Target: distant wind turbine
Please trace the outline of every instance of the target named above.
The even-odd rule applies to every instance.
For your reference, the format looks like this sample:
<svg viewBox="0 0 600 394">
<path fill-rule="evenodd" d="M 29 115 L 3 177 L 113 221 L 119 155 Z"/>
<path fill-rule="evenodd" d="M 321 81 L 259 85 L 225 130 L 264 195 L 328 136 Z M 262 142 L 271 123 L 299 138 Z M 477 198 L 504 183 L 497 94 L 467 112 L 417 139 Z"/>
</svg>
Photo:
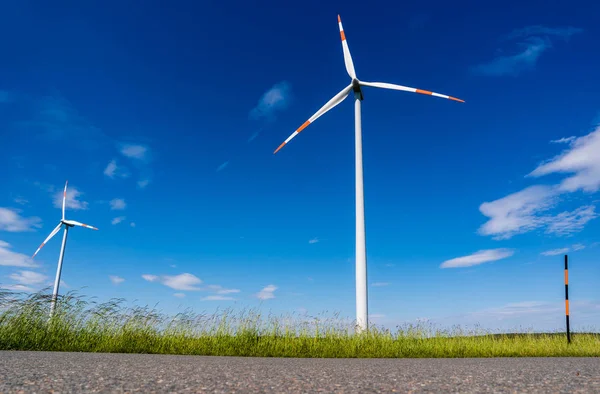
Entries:
<svg viewBox="0 0 600 394">
<path fill-rule="evenodd" d="M 32 258 L 34 258 L 50 239 L 60 231 L 61 226 L 65 225 L 62 244 L 58 261 L 58 264 L 51 303 L 50 315 L 52 316 L 54 310 L 58 292 L 61 273 L 63 260 L 69 227 L 79 226 L 95 230 L 99 230 L 92 226 L 72 220 L 66 220 L 65 217 L 66 195 L 68 181 L 67 181 L 64 188 L 62 204 L 62 219 L 56 227 L 39 247 L 33 255 Z"/>
<path fill-rule="evenodd" d="M 339 104 L 353 91 L 355 99 L 355 175 L 356 195 L 355 199 L 356 221 L 356 301 L 357 331 L 362 331 L 368 329 L 368 309 L 366 259 L 364 209 L 363 172 L 361 124 L 361 102 L 363 98 L 362 87 L 364 86 L 411 92 L 439 97 L 460 102 L 464 102 L 463 100 L 449 96 L 425 90 L 387 83 L 360 81 L 357 77 L 340 17 L 338 14 L 338 21 L 346 70 L 351 79 L 351 83 L 331 99 L 286 139 L 274 152 L 275 154 L 292 139 L 322 115 Z"/>
</svg>

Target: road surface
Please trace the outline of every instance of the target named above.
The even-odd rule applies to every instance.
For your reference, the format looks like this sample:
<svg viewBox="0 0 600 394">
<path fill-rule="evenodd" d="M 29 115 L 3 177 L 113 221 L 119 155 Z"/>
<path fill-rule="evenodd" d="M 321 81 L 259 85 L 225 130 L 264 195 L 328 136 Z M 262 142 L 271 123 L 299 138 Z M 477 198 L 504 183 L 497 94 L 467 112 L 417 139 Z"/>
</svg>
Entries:
<svg viewBox="0 0 600 394">
<path fill-rule="evenodd" d="M 99 392 L 129 392 L 158 393 L 162 392 L 199 393 L 303 393 L 326 392 L 336 393 L 411 392 L 470 392 L 585 393 L 600 392 L 600 358 L 506 358 L 484 359 L 309 359 L 218 357 L 131 354 L 116 354 L 0 351 L 0 393 L 23 392 L 27 393 L 72 392 L 80 393 Z"/>
</svg>

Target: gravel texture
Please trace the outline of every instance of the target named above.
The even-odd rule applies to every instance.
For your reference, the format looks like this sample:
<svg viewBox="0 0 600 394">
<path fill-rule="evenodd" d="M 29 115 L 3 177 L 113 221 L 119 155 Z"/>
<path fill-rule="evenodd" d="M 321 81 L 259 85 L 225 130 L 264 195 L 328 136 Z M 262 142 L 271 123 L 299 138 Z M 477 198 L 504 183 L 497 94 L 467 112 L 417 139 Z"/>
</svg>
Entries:
<svg viewBox="0 0 600 394">
<path fill-rule="evenodd" d="M 192 393 L 313 393 L 318 392 L 339 393 L 410 392 L 479 393 L 487 392 L 506 393 L 522 392 L 533 393 L 600 393 L 600 358 L 516 358 L 462 359 L 317 359 L 216 357 L 132 354 L 36 352 L 0 351 L 0 393 L 137 392 L 150 393 L 169 392 Z"/>
</svg>

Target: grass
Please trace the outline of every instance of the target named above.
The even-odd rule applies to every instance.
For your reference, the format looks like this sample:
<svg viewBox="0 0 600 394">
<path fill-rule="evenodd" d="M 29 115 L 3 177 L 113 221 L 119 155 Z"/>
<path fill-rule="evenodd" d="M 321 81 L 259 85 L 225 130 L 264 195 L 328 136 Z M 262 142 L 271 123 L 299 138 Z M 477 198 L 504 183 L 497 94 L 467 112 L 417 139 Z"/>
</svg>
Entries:
<svg viewBox="0 0 600 394">
<path fill-rule="evenodd" d="M 309 319 L 291 316 L 276 318 L 270 315 L 265 317 L 255 310 L 244 311 L 235 316 L 230 309 L 211 315 L 198 315 L 189 310 L 172 317 L 147 307 L 125 307 L 123 298 L 99 304 L 73 292 L 59 298 L 54 317 L 49 319 L 49 294 L 41 292 L 27 295 L 0 290 L 0 350 L 69 351 L 234 356 L 340 358 L 505 357 L 600 356 L 600 334 L 576 333 L 572 335 L 572 343 L 568 345 L 564 333 L 510 334 L 494 334 L 478 331 L 464 332 L 458 326 L 449 331 L 437 330 L 428 324 L 399 326 L 395 332 L 375 327 L 360 335 L 354 334 L 352 324 L 341 322 L 338 318 L 323 319 L 316 317 Z"/>
</svg>

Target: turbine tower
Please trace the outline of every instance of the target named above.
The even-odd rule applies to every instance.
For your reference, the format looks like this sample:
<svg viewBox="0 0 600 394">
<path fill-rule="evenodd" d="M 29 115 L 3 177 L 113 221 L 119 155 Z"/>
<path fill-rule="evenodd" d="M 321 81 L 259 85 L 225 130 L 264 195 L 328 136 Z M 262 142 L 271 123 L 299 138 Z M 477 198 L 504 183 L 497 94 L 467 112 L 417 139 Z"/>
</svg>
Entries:
<svg viewBox="0 0 600 394">
<path fill-rule="evenodd" d="M 274 152 L 275 154 L 292 139 L 317 119 L 324 114 L 342 102 L 353 91 L 355 100 L 355 194 L 356 232 L 356 301 L 357 331 L 361 332 L 368 329 L 368 310 L 366 254 L 363 177 L 362 140 L 361 119 L 361 102 L 363 98 L 362 88 L 363 86 L 411 92 L 443 98 L 460 102 L 464 100 L 449 96 L 425 90 L 387 83 L 362 81 L 357 78 L 340 16 L 338 14 L 338 21 L 346 70 L 351 79 L 351 83 L 331 99 L 286 139 Z"/>
<path fill-rule="evenodd" d="M 54 311 L 58 292 L 64 254 L 67 238 L 69 228 L 71 227 L 78 226 L 98 230 L 98 228 L 72 220 L 66 220 L 65 217 L 66 195 L 68 181 L 67 181 L 64 189 L 62 203 L 62 218 L 56 227 L 39 247 L 33 255 L 32 258 L 34 258 L 50 239 L 59 232 L 62 226 L 64 225 L 64 231 L 61 249 L 59 256 L 58 263 L 50 309 L 50 316 L 52 316 Z"/>
</svg>

